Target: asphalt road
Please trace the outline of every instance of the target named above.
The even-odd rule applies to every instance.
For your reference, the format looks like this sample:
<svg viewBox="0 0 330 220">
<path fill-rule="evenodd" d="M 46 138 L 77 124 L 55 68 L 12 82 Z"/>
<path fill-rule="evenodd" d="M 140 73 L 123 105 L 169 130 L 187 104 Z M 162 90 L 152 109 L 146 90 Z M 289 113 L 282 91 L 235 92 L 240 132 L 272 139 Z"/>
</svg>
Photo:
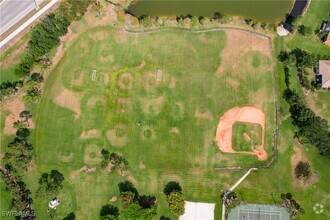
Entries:
<svg viewBox="0 0 330 220">
<path fill-rule="evenodd" d="M 14 25 L 30 12 L 34 9 L 36 8 L 36 4 L 39 4 L 45 0 L 3 0 L 0 4 L 0 35 L 2 34 Z"/>
</svg>

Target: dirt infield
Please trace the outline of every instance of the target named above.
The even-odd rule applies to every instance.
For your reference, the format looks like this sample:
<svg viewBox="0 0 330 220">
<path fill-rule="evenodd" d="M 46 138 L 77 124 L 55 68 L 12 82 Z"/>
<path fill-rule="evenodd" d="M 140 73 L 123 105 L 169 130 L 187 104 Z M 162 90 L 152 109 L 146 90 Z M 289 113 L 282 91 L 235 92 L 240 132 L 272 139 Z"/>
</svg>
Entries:
<svg viewBox="0 0 330 220">
<path fill-rule="evenodd" d="M 265 114 L 259 109 L 255 107 L 235 107 L 226 112 L 221 118 L 217 128 L 216 135 L 216 139 L 220 150 L 227 153 L 231 153 L 252 154 L 258 156 L 258 160 L 267 160 L 267 154 L 264 148 L 264 143 L 265 121 Z M 262 143 L 258 150 L 251 151 L 245 152 L 247 151 L 234 151 L 232 144 L 232 133 L 233 129 L 232 128 L 234 123 L 239 121 L 240 122 L 254 123 L 262 125 Z"/>
</svg>

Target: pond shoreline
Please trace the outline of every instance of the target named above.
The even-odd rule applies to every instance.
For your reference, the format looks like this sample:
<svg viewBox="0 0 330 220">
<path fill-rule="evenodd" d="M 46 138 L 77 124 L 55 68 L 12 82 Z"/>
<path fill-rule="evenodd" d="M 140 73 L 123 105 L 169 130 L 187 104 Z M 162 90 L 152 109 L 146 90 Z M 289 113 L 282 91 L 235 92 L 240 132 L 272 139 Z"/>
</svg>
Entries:
<svg viewBox="0 0 330 220">
<path fill-rule="evenodd" d="M 147 16 L 156 17 L 154 16 L 165 17 L 188 16 L 186 15 L 201 17 L 211 17 L 214 13 L 218 12 L 229 17 L 238 17 L 248 19 L 252 19 L 261 22 L 277 24 L 284 20 L 286 14 L 288 14 L 295 3 L 295 0 L 289 0 L 277 2 L 271 1 L 251 1 L 248 3 L 245 1 L 238 1 L 233 4 L 233 2 L 227 1 L 220 1 L 216 2 L 207 0 L 201 0 L 193 1 L 189 0 L 183 1 L 184 0 L 166 2 L 162 0 L 154 0 L 150 1 L 144 0 L 134 0 L 127 6 L 125 11 L 136 17 Z"/>
<path fill-rule="evenodd" d="M 293 33 L 294 32 L 293 25 L 294 22 L 298 17 L 303 15 L 306 11 L 307 10 L 311 0 L 295 0 L 295 2 L 292 8 L 290 13 L 287 17 L 284 23 L 283 22 L 283 27 L 291 33 Z"/>
</svg>

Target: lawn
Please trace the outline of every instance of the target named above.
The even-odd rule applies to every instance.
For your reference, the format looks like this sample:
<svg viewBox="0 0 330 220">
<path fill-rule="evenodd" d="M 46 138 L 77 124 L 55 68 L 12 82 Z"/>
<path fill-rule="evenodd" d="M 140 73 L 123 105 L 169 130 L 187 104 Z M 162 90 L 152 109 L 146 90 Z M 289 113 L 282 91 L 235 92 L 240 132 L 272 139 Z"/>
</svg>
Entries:
<svg viewBox="0 0 330 220">
<path fill-rule="evenodd" d="M 262 129 L 261 125 L 251 123 L 235 122 L 233 126 L 233 135 L 232 137 L 233 149 L 237 151 L 249 151 L 258 150 L 258 145 L 259 147 L 262 143 Z"/>
<path fill-rule="evenodd" d="M 157 219 L 163 215 L 178 219 L 170 214 L 163 191 L 164 184 L 172 180 L 180 182 L 187 201 L 216 203 L 215 219 L 221 219 L 221 194 L 237 181 L 247 171 L 215 171 L 214 167 L 241 166 L 258 166 L 267 164 L 271 158 L 262 162 L 252 155 L 223 154 L 214 140 L 217 125 L 221 116 L 234 106 L 257 106 L 266 113 L 265 148 L 268 155 L 272 155 L 272 139 L 275 121 L 271 60 L 263 51 L 262 41 L 252 41 L 245 32 L 222 31 L 202 33 L 189 33 L 173 31 L 139 35 L 129 35 L 119 29 L 105 26 L 91 29 L 80 35 L 67 50 L 59 63 L 47 79 L 42 99 L 38 106 L 26 106 L 32 111 L 36 126 L 32 131 L 32 140 L 35 152 L 34 160 L 24 179 L 31 192 L 38 219 L 62 219 L 72 211 L 80 219 L 97 219 L 102 206 L 110 202 L 111 197 L 119 195 L 118 183 L 127 179 L 134 183 L 140 194 L 155 195 L 157 199 Z M 307 213 L 298 219 L 326 219 L 330 215 L 328 182 L 330 175 L 326 165 L 329 161 L 321 156 L 313 146 L 303 146 L 294 139 L 295 128 L 291 123 L 287 104 L 282 97 L 282 92 L 285 88 L 283 68 L 276 62 L 275 69 L 280 113 L 277 163 L 269 169 L 261 169 L 250 174 L 235 191 L 242 201 L 254 203 L 281 203 L 280 194 L 290 192 Z M 295 34 L 291 37 L 273 39 L 274 57 L 284 48 L 301 48 L 326 54 L 329 50 L 314 37 L 307 38 Z M 60 194 L 44 198 L 36 198 L 35 194 L 41 173 L 56 169 L 65 175 L 64 187 Z M 128 160 L 129 166 L 127 175 L 110 174 L 100 168 L 100 154 L 101 148 L 121 154 Z M 309 160 L 314 175 L 312 180 L 304 185 L 294 179 L 293 171 L 296 159 Z M 314 28 L 318 26 L 313 17 L 326 14 L 330 3 L 326 1 L 313 1 L 302 21 Z M 1 210 L 9 209 L 10 195 L 1 188 Z M 48 202 L 56 196 L 62 201 L 55 212 L 48 212 Z M 259 130 L 251 125 L 239 125 L 235 133 L 244 142 L 240 131 Z M 2 76 L 1 80 L 14 80 L 12 73 L 15 66 L 10 66 Z M 5 147 L 12 137 L 1 135 L 1 155 L 5 152 Z M 319 216 L 312 210 L 316 203 L 324 204 L 324 212 Z M 329 115 L 328 108 L 316 101 L 322 115 Z M 296 76 L 291 74 L 292 86 L 301 92 Z M 85 165 L 91 168 L 97 168 L 95 172 L 87 173 L 79 170 Z M 325 103 L 329 97 L 323 93 L 317 93 L 318 99 Z M 1 115 L 1 130 L 5 116 Z M 93 69 L 97 73 L 93 79 Z M 73 28 L 74 34 L 80 31 Z M 235 43 L 230 39 L 239 39 Z M 117 200 L 114 205 L 121 205 Z"/>
<path fill-rule="evenodd" d="M 272 146 L 272 134 L 274 127 L 274 107 L 270 58 L 260 51 L 249 51 L 239 55 L 233 64 L 225 64 L 226 69 L 220 71 L 223 60 L 229 59 L 221 52 L 226 50 L 227 34 L 223 31 L 203 33 L 186 33 L 174 31 L 139 35 L 129 35 L 108 27 L 104 27 L 91 30 L 79 36 L 64 56 L 47 81 L 46 90 L 37 111 L 36 130 L 34 137 L 36 172 L 40 176 L 41 172 L 57 169 L 65 175 L 66 181 L 65 188 L 60 196 L 66 204 L 58 208 L 56 214 L 60 219 L 72 211 L 85 219 L 93 219 L 97 216 L 101 206 L 109 202 L 112 196 L 118 196 L 118 182 L 125 180 L 133 182 L 141 194 L 151 194 L 157 197 L 159 215 L 169 216 L 165 198 L 162 192 L 164 185 L 171 180 L 177 181 L 181 184 L 187 200 L 220 203 L 219 195 L 243 173 L 219 173 L 213 170 L 218 166 L 256 166 L 266 164 L 271 158 L 263 162 L 251 155 L 231 155 L 220 152 L 214 140 L 217 125 L 222 114 L 235 106 L 255 106 L 261 108 L 266 114 L 266 150 L 271 156 Z M 100 149 L 106 149 L 123 155 L 129 161 L 129 172 L 123 177 L 100 170 Z M 46 207 L 51 197 L 35 203 L 37 215 L 44 219 L 48 214 Z M 79 171 L 85 165 L 97 169 L 96 173 L 86 173 Z M 37 187 L 36 178 L 27 180 L 32 189 Z M 244 71 L 236 65 L 244 66 Z M 97 73 L 93 79 L 93 69 Z"/>
</svg>

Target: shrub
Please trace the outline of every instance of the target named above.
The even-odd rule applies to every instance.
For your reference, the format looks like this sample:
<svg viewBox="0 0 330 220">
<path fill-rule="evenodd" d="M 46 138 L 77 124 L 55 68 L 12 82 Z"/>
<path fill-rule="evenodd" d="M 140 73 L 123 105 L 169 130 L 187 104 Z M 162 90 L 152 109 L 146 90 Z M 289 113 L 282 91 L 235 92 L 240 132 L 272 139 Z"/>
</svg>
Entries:
<svg viewBox="0 0 330 220">
<path fill-rule="evenodd" d="M 297 179 L 301 179 L 303 180 L 309 178 L 311 174 L 310 165 L 308 162 L 300 161 L 299 161 L 295 168 L 295 175 Z"/>
<path fill-rule="evenodd" d="M 184 195 L 180 192 L 173 191 L 173 192 L 168 195 L 167 198 L 167 203 L 168 201 L 170 211 L 174 214 L 178 216 L 183 215 L 185 211 L 185 200 Z"/>
</svg>

